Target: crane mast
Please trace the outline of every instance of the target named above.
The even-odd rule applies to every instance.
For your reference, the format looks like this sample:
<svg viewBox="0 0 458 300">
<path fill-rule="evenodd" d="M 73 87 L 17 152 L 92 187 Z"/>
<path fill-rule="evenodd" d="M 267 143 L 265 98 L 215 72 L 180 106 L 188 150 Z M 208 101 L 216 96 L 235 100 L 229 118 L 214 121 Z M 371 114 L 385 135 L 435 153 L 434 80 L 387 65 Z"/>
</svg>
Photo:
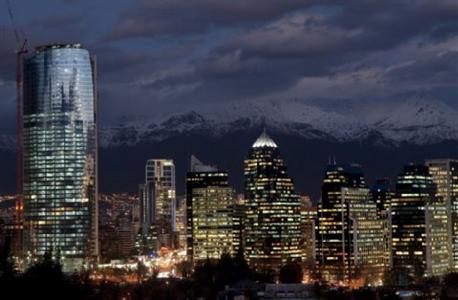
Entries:
<svg viewBox="0 0 458 300">
<path fill-rule="evenodd" d="M 23 204 L 24 200 L 23 189 L 23 124 L 22 120 L 23 114 L 23 97 L 22 90 L 23 86 L 22 65 L 22 57 L 28 52 L 27 47 L 27 40 L 24 36 L 21 43 L 21 38 L 16 25 L 12 7 L 9 0 L 5 0 L 18 49 L 15 51 L 16 57 L 16 191 L 17 195 L 16 202 L 16 225 L 15 223 L 16 234 L 14 243 L 15 253 L 22 253 L 22 241 L 24 225 L 23 218 Z"/>
</svg>

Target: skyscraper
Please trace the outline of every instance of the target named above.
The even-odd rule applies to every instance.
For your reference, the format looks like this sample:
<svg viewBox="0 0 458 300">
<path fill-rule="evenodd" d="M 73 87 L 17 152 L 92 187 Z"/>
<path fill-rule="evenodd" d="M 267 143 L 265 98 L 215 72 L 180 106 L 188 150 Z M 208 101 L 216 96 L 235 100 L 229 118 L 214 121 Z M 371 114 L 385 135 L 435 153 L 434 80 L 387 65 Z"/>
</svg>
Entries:
<svg viewBox="0 0 458 300">
<path fill-rule="evenodd" d="M 392 230 L 391 226 L 392 222 L 391 203 L 393 195 L 394 194 L 391 189 L 389 179 L 378 179 L 374 184 L 371 189 L 370 194 L 372 201 L 376 203 L 377 208 L 377 212 L 378 218 L 382 220 L 383 224 L 383 228 L 384 238 L 386 243 L 385 248 L 385 259 L 387 266 L 392 267 L 391 255 L 392 253 L 391 249 L 392 241 Z"/>
<path fill-rule="evenodd" d="M 449 267 L 447 213 L 445 201 L 440 197 L 436 197 L 437 188 L 432 179 L 427 166 L 412 164 L 405 166 L 403 173 L 397 177 L 396 192 L 392 202 L 392 239 L 393 263 L 399 282 L 403 283 L 426 276 L 436 276 L 444 274 Z"/>
<path fill-rule="evenodd" d="M 141 218 L 142 234 L 148 241 L 152 235 L 157 244 L 146 247 L 148 248 L 154 247 L 156 251 L 162 246 L 170 248 L 174 246 L 174 233 L 176 229 L 176 195 L 175 172 L 175 168 L 173 160 L 165 159 L 151 159 L 147 161 L 145 168 L 145 184 L 141 184 L 139 187 L 140 214 Z"/>
<path fill-rule="evenodd" d="M 88 51 L 77 44 L 55 44 L 37 47 L 34 55 L 24 60 L 23 107 L 23 153 L 24 231 L 24 254 L 33 259 L 50 251 L 55 257 L 59 256 L 65 270 L 72 271 L 80 268 L 89 258 L 98 256 L 97 187 L 96 89 L 95 63 Z"/>
<path fill-rule="evenodd" d="M 361 168 L 357 165 L 343 166 L 333 164 L 328 166 L 322 187 L 322 197 L 318 207 L 317 238 L 317 265 L 322 276 L 327 281 L 349 285 L 368 283 L 373 284 L 381 284 L 382 277 L 385 266 L 384 252 L 385 246 L 383 231 L 383 222 L 378 218 L 376 204 L 369 198 L 369 190 L 366 186 Z"/>
<path fill-rule="evenodd" d="M 223 253 L 233 254 L 233 221 L 234 191 L 228 184 L 228 173 L 219 170 L 215 167 L 202 164 L 196 157 L 191 156 L 191 167 L 186 177 L 187 219 L 187 229 L 188 233 L 187 246 L 187 253 L 194 264 L 209 259 L 219 259 Z"/>
<path fill-rule="evenodd" d="M 245 200 L 243 194 L 239 194 L 234 204 L 233 209 L 233 249 L 234 255 L 243 255 L 244 244 L 245 236 Z"/>
<path fill-rule="evenodd" d="M 186 197 L 184 196 L 179 197 L 181 198 L 177 198 L 176 207 L 176 223 L 177 243 L 177 248 L 185 250 L 186 248 Z"/>
<path fill-rule="evenodd" d="M 453 271 L 458 271 L 458 160 L 448 159 L 433 159 L 425 161 L 428 167 L 433 180 L 437 187 L 437 196 L 443 198 L 447 207 L 448 219 L 448 232 L 450 260 L 450 266 Z"/>
<path fill-rule="evenodd" d="M 300 195 L 301 203 L 301 207 L 302 225 L 301 230 L 303 237 L 301 243 L 303 247 L 303 259 L 305 267 L 305 273 L 310 276 L 315 269 L 316 261 L 316 231 L 315 231 L 317 219 L 317 206 L 314 206 L 309 196 L 307 195 Z"/>
<path fill-rule="evenodd" d="M 261 272 L 278 272 L 281 266 L 291 261 L 300 261 L 303 253 L 300 243 L 302 237 L 301 228 L 300 202 L 299 197 L 295 192 L 292 179 L 288 176 L 286 166 L 279 153 L 276 143 L 264 131 L 253 144 L 248 158 L 244 162 L 246 214 L 245 225 L 245 243 L 244 247 L 245 256 L 250 266 Z"/>
</svg>

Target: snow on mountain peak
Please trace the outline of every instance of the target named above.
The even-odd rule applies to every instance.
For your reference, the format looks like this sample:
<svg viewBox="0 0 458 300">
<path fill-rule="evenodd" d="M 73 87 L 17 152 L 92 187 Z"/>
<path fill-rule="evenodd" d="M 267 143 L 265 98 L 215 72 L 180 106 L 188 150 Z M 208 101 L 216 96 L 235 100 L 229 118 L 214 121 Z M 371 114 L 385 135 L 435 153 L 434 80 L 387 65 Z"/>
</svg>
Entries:
<svg viewBox="0 0 458 300">
<path fill-rule="evenodd" d="M 102 145 L 136 144 L 141 141 L 156 140 L 162 140 L 178 134 L 198 130 L 214 136 L 220 136 L 235 130 L 243 130 L 248 127 L 266 125 L 275 130 L 289 134 L 302 136 L 306 138 L 332 138 L 342 141 L 361 140 L 374 133 L 394 142 L 407 142 L 417 144 L 429 144 L 448 139 L 458 140 L 458 114 L 457 110 L 441 102 L 422 99 L 408 99 L 397 103 L 387 104 L 381 104 L 368 103 L 364 105 L 349 102 L 347 109 L 323 107 L 316 103 L 310 103 L 293 100 L 259 103 L 252 101 L 245 101 L 198 109 L 165 117 L 125 122 L 120 125 L 105 126 L 101 131 Z M 346 107 L 344 102 L 340 107 Z"/>
</svg>

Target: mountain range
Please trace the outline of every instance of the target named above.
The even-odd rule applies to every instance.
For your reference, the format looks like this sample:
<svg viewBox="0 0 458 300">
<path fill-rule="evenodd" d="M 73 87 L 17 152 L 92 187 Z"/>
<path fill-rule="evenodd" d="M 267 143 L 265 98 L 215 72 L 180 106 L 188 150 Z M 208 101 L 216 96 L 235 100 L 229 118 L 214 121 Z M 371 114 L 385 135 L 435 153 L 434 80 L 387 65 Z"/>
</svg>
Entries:
<svg viewBox="0 0 458 300">
<path fill-rule="evenodd" d="M 126 117 L 102 124 L 99 128 L 99 167 L 100 189 L 104 192 L 135 192 L 144 175 L 144 164 L 148 158 L 161 157 L 174 159 L 177 166 L 177 176 L 178 194 L 184 194 L 184 178 L 190 156 L 194 154 L 206 163 L 216 164 L 230 172 L 230 180 L 239 192 L 243 191 L 243 161 L 247 156 L 252 143 L 264 128 L 275 140 L 288 165 L 291 177 L 295 180 L 297 192 L 310 194 L 316 201 L 319 197 L 321 180 L 330 157 L 335 157 L 339 163 L 358 163 L 363 166 L 369 183 L 380 176 L 394 179 L 407 162 L 421 162 L 426 158 L 449 157 L 458 158 L 458 110 L 442 102 L 419 98 L 401 101 L 387 103 L 344 101 L 313 101 L 305 102 L 297 100 L 262 102 L 250 101 L 209 105 L 162 115 Z M 7 169 L 14 170 L 14 137 L 0 134 L 0 163 Z M 0 189 L 14 192 L 14 178 L 7 172 L 0 176 Z"/>
</svg>

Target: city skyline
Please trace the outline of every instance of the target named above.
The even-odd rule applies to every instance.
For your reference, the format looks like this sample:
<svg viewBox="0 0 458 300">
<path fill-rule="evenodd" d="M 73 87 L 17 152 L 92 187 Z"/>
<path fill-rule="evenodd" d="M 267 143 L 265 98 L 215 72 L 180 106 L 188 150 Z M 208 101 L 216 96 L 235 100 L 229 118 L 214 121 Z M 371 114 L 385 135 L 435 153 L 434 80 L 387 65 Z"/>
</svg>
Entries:
<svg viewBox="0 0 458 300">
<path fill-rule="evenodd" d="M 85 1 L 40 1 L 39 5 L 17 0 L 6 2 L 0 11 L 0 26 L 2 30 L 0 49 L 0 112 L 0 163 L 11 168 L 11 153 L 14 149 L 15 122 L 14 53 L 21 46 L 22 38 L 27 38 L 30 52 L 40 44 L 78 42 L 97 56 L 99 99 L 99 147 L 105 154 L 100 161 L 100 189 L 104 192 L 137 191 L 135 184 L 141 181 L 137 168 L 150 156 L 173 158 L 181 174 L 186 170 L 186 158 L 192 154 L 204 157 L 209 153 L 189 141 L 190 154 L 177 151 L 173 140 L 193 134 L 195 142 L 200 144 L 199 132 L 205 132 L 216 144 L 221 135 L 230 136 L 244 121 L 249 118 L 249 136 L 242 136 L 246 143 L 257 135 L 263 119 L 272 136 L 285 146 L 284 157 L 297 160 L 301 167 L 292 166 L 290 172 L 296 180 L 298 190 L 318 197 L 319 174 L 322 170 L 317 162 L 327 160 L 328 155 L 336 155 L 339 162 L 346 163 L 356 162 L 365 166 L 369 183 L 376 179 L 376 169 L 384 177 L 395 179 L 400 164 L 407 161 L 420 162 L 428 158 L 456 156 L 457 124 L 458 117 L 455 84 L 456 72 L 448 62 L 454 60 L 457 28 L 454 12 L 458 9 L 453 1 L 444 0 L 431 4 L 426 1 L 399 3 L 392 1 L 381 4 L 350 2 L 303 3 L 293 0 L 265 3 L 259 11 L 256 1 L 238 1 L 230 6 L 197 0 L 188 2 L 186 11 L 196 23 L 187 30 L 180 16 L 180 6 L 177 2 L 149 4 L 145 0 L 132 3 L 113 1 L 108 12 L 103 4 Z M 208 158 L 233 173 L 237 191 L 242 191 L 243 170 L 227 157 L 235 153 L 242 160 L 243 151 L 224 152 L 228 145 L 222 145 L 224 159 Z M 0 173 L 0 191 L 14 193 L 15 181 Z M 397 163 L 378 164 L 371 156 L 374 150 L 385 158 L 396 154 Z M 156 15 L 158 11 L 168 11 L 169 17 L 158 15 L 150 25 L 145 23 L 145 15 Z M 313 160 L 297 154 L 305 149 L 300 144 L 309 145 Z M 130 176 L 121 182 L 112 174 L 127 171 Z M 179 176 L 177 190 L 184 194 L 184 175 Z M 232 18 L 242 22 L 233 24 L 225 14 L 226 9 L 232 13 Z M 122 161 L 119 152 L 128 151 L 132 154 Z M 166 126 L 183 119 L 176 130 Z M 152 145 L 149 154 L 142 143 Z M 120 164 L 111 164 L 110 159 L 119 160 Z M 14 15 L 10 21 L 9 10 Z M 86 30 L 89 23 L 93 30 Z"/>
<path fill-rule="evenodd" d="M 23 0 L 5 0 L 0 12 L 0 101 L 0 213 L 0 286 L 7 296 L 33 294 L 41 298 L 140 300 L 144 299 L 309 300 L 351 299 L 436 300 L 458 299 L 458 68 L 458 2 L 450 0 L 428 1 L 319 1 L 283 0 L 185 1 L 113 0 L 110 7 L 97 0 L 46 0 L 31 4 Z"/>
</svg>

